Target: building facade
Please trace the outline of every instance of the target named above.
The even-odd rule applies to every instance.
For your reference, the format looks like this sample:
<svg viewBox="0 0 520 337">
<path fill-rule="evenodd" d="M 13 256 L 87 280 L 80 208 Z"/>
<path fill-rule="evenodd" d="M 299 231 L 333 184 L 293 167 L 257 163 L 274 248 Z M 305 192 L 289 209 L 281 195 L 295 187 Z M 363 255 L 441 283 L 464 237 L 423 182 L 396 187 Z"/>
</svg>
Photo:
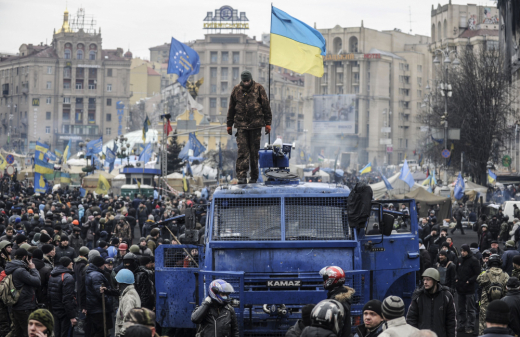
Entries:
<svg viewBox="0 0 520 337">
<path fill-rule="evenodd" d="M 132 105 L 142 99 L 160 94 L 161 90 L 161 74 L 156 71 L 156 67 L 160 68 L 161 65 L 157 63 L 153 63 L 136 58 L 132 60 L 130 75 L 130 88 L 133 96 L 130 99 L 130 104 Z"/>
<path fill-rule="evenodd" d="M 520 44 L 520 4 L 518 1 L 508 0 L 499 0 L 498 2 L 500 26 L 504 28 L 500 30 L 500 37 L 499 35 L 501 53 L 505 65 L 504 69 L 507 75 L 511 76 L 512 82 L 516 88 L 520 88 L 520 50 L 518 47 Z"/>
<path fill-rule="evenodd" d="M 319 78 L 306 74 L 303 98 L 304 129 L 303 144 L 315 161 L 320 153 L 325 158 L 334 158 L 340 153 L 351 153 L 353 158 L 358 158 L 357 162 L 350 163 L 351 168 L 371 162 L 373 166 L 400 163 L 406 155 L 411 158 L 421 136 L 418 118 L 421 111 L 423 91 L 430 73 L 431 57 L 428 48 L 431 39 L 426 36 L 405 34 L 398 30 L 388 31 L 378 31 L 361 26 L 344 28 L 338 25 L 330 29 L 317 29 L 323 34 L 327 44 L 327 54 L 324 58 L 324 76 Z"/>
<path fill-rule="evenodd" d="M 65 11 L 62 27 L 54 32 L 51 45 L 43 45 L 22 44 L 17 56 L 0 58 L 0 83 L 2 90 L 0 98 L 0 142 L 5 148 L 25 152 L 34 147 L 36 140 L 52 145 L 52 149 L 63 150 L 71 139 L 74 151 L 78 149 L 78 143 L 103 136 L 103 142 L 115 138 L 119 132 L 125 133 L 126 129 L 130 93 L 130 71 L 131 55 L 125 56 L 122 49 L 102 49 L 101 30 L 77 28 L 69 26 L 69 12 Z"/>
</svg>

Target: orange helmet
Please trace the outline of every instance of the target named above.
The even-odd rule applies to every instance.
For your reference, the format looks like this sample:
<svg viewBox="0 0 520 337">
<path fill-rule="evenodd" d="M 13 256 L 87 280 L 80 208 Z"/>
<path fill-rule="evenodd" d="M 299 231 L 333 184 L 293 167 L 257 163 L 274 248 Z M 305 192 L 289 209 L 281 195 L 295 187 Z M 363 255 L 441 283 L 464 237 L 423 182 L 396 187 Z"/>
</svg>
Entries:
<svg viewBox="0 0 520 337">
<path fill-rule="evenodd" d="M 118 248 L 120 251 L 124 251 L 128 250 L 128 245 L 125 243 L 121 243 Z"/>
<path fill-rule="evenodd" d="M 32 214 L 35 212 L 31 209 L 28 209 L 27 213 L 28 211 L 28 214 Z"/>
<path fill-rule="evenodd" d="M 79 225 L 79 221 L 77 220 L 73 220 L 72 224 L 75 225 Z"/>
</svg>

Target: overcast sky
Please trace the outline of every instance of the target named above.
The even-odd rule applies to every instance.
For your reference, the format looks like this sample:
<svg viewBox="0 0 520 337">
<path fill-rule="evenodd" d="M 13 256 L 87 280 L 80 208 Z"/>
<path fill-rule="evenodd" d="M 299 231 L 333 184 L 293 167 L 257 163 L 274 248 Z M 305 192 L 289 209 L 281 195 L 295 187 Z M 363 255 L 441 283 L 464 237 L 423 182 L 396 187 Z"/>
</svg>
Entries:
<svg viewBox="0 0 520 337">
<path fill-rule="evenodd" d="M 16 53 L 21 43 L 30 43 L 51 42 L 53 30 L 61 27 L 66 4 L 71 15 L 75 16 L 78 8 L 84 7 L 87 15 L 93 15 L 102 32 L 104 50 L 119 47 L 129 49 L 137 56 L 148 59 L 150 47 L 168 42 L 172 36 L 181 41 L 186 41 L 204 38 L 203 20 L 207 13 L 227 4 L 240 12 L 246 12 L 250 26 L 249 35 L 260 39 L 262 33 L 268 33 L 270 25 L 270 1 L 261 0 L 249 1 L 227 0 L 223 1 L 195 0 L 62 0 L 0 0 L 0 52 L 9 52 Z M 410 32 L 410 9 L 413 33 L 430 36 L 431 1 L 427 0 L 287 0 L 276 0 L 272 4 L 313 27 L 315 21 L 318 28 L 331 28 L 337 25 L 344 27 L 358 27 L 363 19 L 365 27 L 380 30 L 400 29 L 404 32 Z M 496 6 L 493 1 L 470 1 L 482 5 Z M 468 1 L 452 0 L 452 4 L 466 4 Z M 436 8 L 439 2 L 434 2 Z"/>
</svg>

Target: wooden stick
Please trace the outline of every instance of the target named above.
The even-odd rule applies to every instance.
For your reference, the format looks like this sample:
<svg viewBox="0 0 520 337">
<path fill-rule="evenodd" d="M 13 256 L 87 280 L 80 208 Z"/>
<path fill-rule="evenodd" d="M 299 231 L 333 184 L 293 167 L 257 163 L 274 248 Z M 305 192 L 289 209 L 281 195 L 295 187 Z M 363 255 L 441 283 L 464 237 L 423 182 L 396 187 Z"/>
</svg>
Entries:
<svg viewBox="0 0 520 337">
<path fill-rule="evenodd" d="M 169 231 L 176 242 L 180 245 L 181 245 L 180 241 L 177 238 L 169 228 L 165 224 L 165 228 Z M 189 252 L 184 248 L 183 249 L 187 254 L 190 259 L 195 263 L 197 268 L 199 268 L 199 266 L 198 264 Z"/>
</svg>

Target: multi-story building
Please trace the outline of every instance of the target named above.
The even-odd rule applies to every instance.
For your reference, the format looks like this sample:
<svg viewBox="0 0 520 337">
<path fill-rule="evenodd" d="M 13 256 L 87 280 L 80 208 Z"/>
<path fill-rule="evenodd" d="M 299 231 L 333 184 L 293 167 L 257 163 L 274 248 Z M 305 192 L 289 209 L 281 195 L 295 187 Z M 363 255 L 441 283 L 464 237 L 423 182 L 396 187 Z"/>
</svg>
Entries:
<svg viewBox="0 0 520 337">
<path fill-rule="evenodd" d="M 22 44 L 16 56 L 0 58 L 0 84 L 2 88 L 0 99 L 0 143 L 5 147 L 23 152 L 34 146 L 37 140 L 51 144 L 53 149 L 63 150 L 71 139 L 74 151 L 78 149 L 78 143 L 103 136 L 104 141 L 115 138 L 119 132 L 124 133 L 130 97 L 130 72 L 131 54 L 125 54 L 121 48 L 113 49 L 102 49 L 101 29 L 69 24 L 69 12 L 65 11 L 62 27 L 54 32 L 51 45 L 43 45 Z"/>
<path fill-rule="evenodd" d="M 132 61 L 130 76 L 130 87 L 132 94 L 130 101 L 131 106 L 143 98 L 151 97 L 161 92 L 161 75 L 155 70 L 156 66 L 160 68 L 160 63 L 152 63 L 135 57 Z"/>
<path fill-rule="evenodd" d="M 353 159 L 357 156 L 358 162 L 350 165 L 366 165 L 369 161 L 375 165 L 400 163 L 406 154 L 411 158 L 420 138 L 420 124 L 417 118 L 421 110 L 423 91 L 430 73 L 431 56 L 428 49 L 430 38 L 426 36 L 405 34 L 398 30 L 388 31 L 378 31 L 362 26 L 343 28 L 338 25 L 330 29 L 319 29 L 327 43 L 327 54 L 324 58 L 324 75 L 320 78 L 306 74 L 303 98 L 304 129 L 309 131 L 300 140 L 315 158 L 321 153 L 325 158 L 335 158 L 338 152 L 354 153 Z"/>
<path fill-rule="evenodd" d="M 520 4 L 518 1 L 508 0 L 499 0 L 498 4 L 500 19 L 500 26 L 505 27 L 500 30 L 500 47 L 505 66 L 504 69 L 507 75 L 511 77 L 515 88 L 520 88 L 520 50 L 518 47 L 520 44 L 520 17 L 514 13 L 520 13 Z"/>
</svg>

